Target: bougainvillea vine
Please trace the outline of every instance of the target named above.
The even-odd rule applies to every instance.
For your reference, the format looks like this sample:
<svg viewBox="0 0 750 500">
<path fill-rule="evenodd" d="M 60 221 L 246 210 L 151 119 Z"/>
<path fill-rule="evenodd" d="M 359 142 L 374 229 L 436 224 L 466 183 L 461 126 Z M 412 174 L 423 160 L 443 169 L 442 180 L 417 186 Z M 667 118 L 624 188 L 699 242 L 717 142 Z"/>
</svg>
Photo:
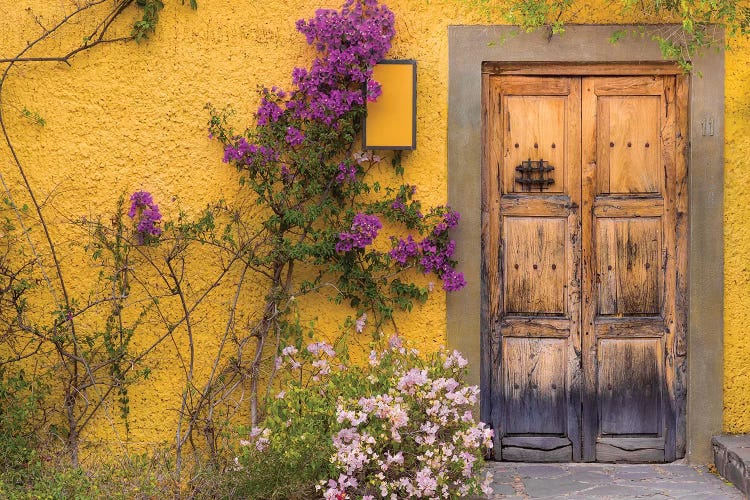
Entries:
<svg viewBox="0 0 750 500">
<path fill-rule="evenodd" d="M 406 270 L 415 269 L 438 276 L 446 291 L 457 291 L 465 285 L 465 277 L 455 269 L 455 243 L 447 234 L 459 221 L 459 215 L 444 206 L 424 210 L 415 196 L 416 186 L 385 187 L 368 180 L 374 171 L 384 176 L 382 157 L 370 151 L 356 151 L 355 146 L 367 100 L 375 100 L 381 93 L 380 85 L 372 78 L 374 65 L 385 58 L 395 34 L 393 12 L 375 0 L 348 0 L 340 10 L 320 9 L 312 19 L 298 21 L 296 26 L 317 53 L 310 66 L 292 69 L 292 89 L 261 88 L 255 126 L 240 137 L 226 128 L 226 116 L 214 109 L 209 134 L 225 139 L 224 161 L 234 164 L 243 175 L 242 181 L 258 196 L 257 202 L 270 208 L 271 215 L 262 225 L 272 236 L 269 252 L 258 260 L 269 263 L 269 275 L 279 276 L 296 262 L 316 265 L 319 271 L 315 279 L 299 283 L 297 293 L 319 288 L 324 282 L 335 280 L 336 300 L 347 300 L 357 311 L 357 317 L 371 310 L 375 328 L 391 317 L 394 308 L 410 309 L 413 301 L 425 301 L 429 290 L 401 280 Z M 380 232 L 388 233 L 392 248 L 383 250 L 375 240 Z M 396 161 L 396 175 L 403 173 Z"/>
</svg>

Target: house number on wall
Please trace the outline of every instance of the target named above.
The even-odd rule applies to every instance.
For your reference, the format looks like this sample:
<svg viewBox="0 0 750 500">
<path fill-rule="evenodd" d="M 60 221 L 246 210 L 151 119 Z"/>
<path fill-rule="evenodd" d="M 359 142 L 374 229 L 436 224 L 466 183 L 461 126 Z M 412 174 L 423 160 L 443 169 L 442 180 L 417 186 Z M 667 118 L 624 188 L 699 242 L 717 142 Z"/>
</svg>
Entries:
<svg viewBox="0 0 750 500">
<path fill-rule="evenodd" d="M 554 179 L 549 176 L 550 172 L 554 171 L 554 167 L 550 166 L 548 162 L 542 159 L 536 160 L 528 160 L 523 162 L 514 169 L 519 173 L 515 180 L 522 185 L 523 191 L 532 191 L 538 188 L 540 192 L 545 190 L 554 183 Z"/>
</svg>

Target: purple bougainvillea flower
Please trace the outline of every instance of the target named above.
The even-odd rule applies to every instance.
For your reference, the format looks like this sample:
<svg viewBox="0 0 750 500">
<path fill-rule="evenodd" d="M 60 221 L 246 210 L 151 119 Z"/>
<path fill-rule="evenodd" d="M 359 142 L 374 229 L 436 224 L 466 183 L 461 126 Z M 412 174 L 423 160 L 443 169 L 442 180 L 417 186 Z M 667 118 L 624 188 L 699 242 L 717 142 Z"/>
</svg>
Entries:
<svg viewBox="0 0 750 500">
<path fill-rule="evenodd" d="M 336 251 L 340 253 L 345 253 L 350 251 L 355 248 L 364 249 L 373 242 L 382 226 L 380 221 L 377 216 L 359 213 L 354 216 L 351 228 L 349 232 L 343 232 L 339 234 L 339 240 L 335 247 Z"/>
<path fill-rule="evenodd" d="M 354 182 L 356 179 L 356 175 L 358 170 L 356 165 L 348 165 L 344 161 L 338 165 L 338 173 L 334 180 L 340 184 L 347 182 Z"/>
<path fill-rule="evenodd" d="M 407 240 L 399 239 L 397 245 L 391 250 L 389 254 L 391 258 L 402 266 L 406 266 L 409 260 L 419 254 L 419 247 L 416 241 L 414 241 L 412 235 L 408 235 Z"/>
<path fill-rule="evenodd" d="M 299 145 L 303 143 L 305 138 L 304 134 L 298 129 L 291 126 L 287 128 L 285 140 L 291 146 L 295 146 Z"/>
<path fill-rule="evenodd" d="M 152 195 L 148 192 L 144 191 L 137 191 L 132 194 L 130 198 L 131 204 L 128 215 L 135 223 L 139 243 L 143 243 L 145 236 L 157 237 L 162 234 L 162 230 L 158 225 L 162 218 L 158 205 L 154 204 Z"/>
<path fill-rule="evenodd" d="M 128 214 L 130 218 L 134 218 L 139 208 L 145 208 L 153 205 L 153 201 L 152 196 L 149 192 L 143 191 L 137 191 L 132 194 L 130 198 L 131 204 Z"/>
<path fill-rule="evenodd" d="M 442 277 L 443 283 L 443 289 L 448 292 L 457 291 L 463 288 L 466 284 L 463 273 L 457 272 L 451 268 L 444 273 Z"/>
</svg>

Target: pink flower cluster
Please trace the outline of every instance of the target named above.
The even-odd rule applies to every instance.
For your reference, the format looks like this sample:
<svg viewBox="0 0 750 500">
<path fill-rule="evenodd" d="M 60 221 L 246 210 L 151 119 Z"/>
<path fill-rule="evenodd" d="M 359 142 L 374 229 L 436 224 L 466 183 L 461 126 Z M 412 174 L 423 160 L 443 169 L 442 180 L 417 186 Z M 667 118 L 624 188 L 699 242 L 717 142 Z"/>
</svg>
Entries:
<svg viewBox="0 0 750 500">
<path fill-rule="evenodd" d="M 249 435 L 250 439 L 248 440 L 240 440 L 240 445 L 242 446 L 249 447 L 254 446 L 256 450 L 262 452 L 267 450 L 270 442 L 270 429 L 267 428 L 253 427 Z"/>
<path fill-rule="evenodd" d="M 366 164 L 373 165 L 380 163 L 383 159 L 372 150 L 369 151 L 362 151 L 353 153 L 353 157 L 358 164 L 362 165 Z"/>
<path fill-rule="evenodd" d="M 306 345 L 307 356 L 302 355 L 296 347 L 292 346 L 287 346 L 282 349 L 281 355 L 276 358 L 275 362 L 275 366 L 277 370 L 284 368 L 290 369 L 294 372 L 298 372 L 302 370 L 305 359 L 310 360 L 310 374 L 311 380 L 316 381 L 330 374 L 332 369 L 331 362 L 336 356 L 335 349 L 329 344 L 325 342 L 317 342 Z M 280 392 L 282 398 L 284 397 L 285 391 Z"/>
<path fill-rule="evenodd" d="M 394 334 L 383 349 L 371 351 L 369 366 L 333 366 L 337 352 L 328 344 L 321 342 L 283 348 L 277 361 L 278 366 L 290 369 L 290 379 L 269 405 L 267 420 L 249 433 L 249 438 L 239 443 L 244 447 L 239 470 L 252 472 L 252 462 L 298 453 L 294 444 L 313 440 L 326 446 L 319 448 L 321 454 L 306 457 L 322 467 L 315 486 L 319 497 L 338 500 L 351 499 L 453 498 L 472 494 L 489 493 L 490 475 L 480 478 L 484 454 L 493 445 L 493 432 L 484 424 L 475 422 L 472 412 L 478 398 L 478 387 L 465 385 L 462 380 L 467 362 L 457 351 L 440 351 L 424 359 L 415 349 L 404 347 L 402 340 Z"/>
<path fill-rule="evenodd" d="M 375 387 L 391 382 L 391 388 L 386 392 L 339 402 L 336 421 L 342 426 L 332 439 L 335 451 L 331 459 L 336 471 L 333 478 L 320 481 L 317 487 L 325 499 L 424 498 L 448 498 L 483 491 L 489 494 L 488 481 L 480 485 L 477 475 L 484 449 L 491 448 L 493 433 L 484 423 L 475 424 L 471 409 L 477 403 L 478 387 L 462 385 L 458 379 L 466 361 L 458 352 L 441 352 L 432 364 L 417 368 L 405 360 L 414 360 L 415 352 L 402 347 L 399 342 L 382 353 L 372 352 L 370 358 Z M 387 381 L 377 377 L 381 366 L 396 366 Z"/>
</svg>

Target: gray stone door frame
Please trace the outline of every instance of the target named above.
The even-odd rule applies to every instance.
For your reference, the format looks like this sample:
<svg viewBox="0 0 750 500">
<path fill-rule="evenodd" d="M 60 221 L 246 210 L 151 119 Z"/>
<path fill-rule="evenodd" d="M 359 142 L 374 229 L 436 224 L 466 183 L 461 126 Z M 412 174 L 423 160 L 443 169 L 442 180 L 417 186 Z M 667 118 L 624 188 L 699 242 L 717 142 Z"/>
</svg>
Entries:
<svg viewBox="0 0 750 500">
<path fill-rule="evenodd" d="M 483 387 L 488 383 L 491 361 L 481 347 L 485 321 L 483 304 L 487 292 L 481 286 L 482 138 L 482 62 L 515 63 L 557 62 L 574 64 L 587 63 L 624 63 L 633 64 L 662 61 L 656 44 L 647 37 L 628 37 L 613 45 L 608 40 L 614 30 L 636 28 L 632 26 L 567 26 L 565 35 L 551 39 L 543 32 L 525 34 L 510 26 L 449 26 L 448 199 L 450 206 L 462 214 L 462 222 L 455 231 L 460 268 L 466 275 L 468 286 L 460 292 L 448 295 L 447 304 L 447 336 L 449 346 L 462 351 L 470 361 L 469 380 Z M 690 79 L 689 127 L 690 145 L 688 156 L 689 188 L 689 282 L 688 345 L 687 460 L 692 463 L 711 462 L 711 436 L 721 431 L 723 404 L 723 242 L 724 53 L 711 51 L 693 61 L 694 72 Z M 482 420 L 489 421 L 489 390 L 483 390 L 480 411 Z"/>
</svg>

